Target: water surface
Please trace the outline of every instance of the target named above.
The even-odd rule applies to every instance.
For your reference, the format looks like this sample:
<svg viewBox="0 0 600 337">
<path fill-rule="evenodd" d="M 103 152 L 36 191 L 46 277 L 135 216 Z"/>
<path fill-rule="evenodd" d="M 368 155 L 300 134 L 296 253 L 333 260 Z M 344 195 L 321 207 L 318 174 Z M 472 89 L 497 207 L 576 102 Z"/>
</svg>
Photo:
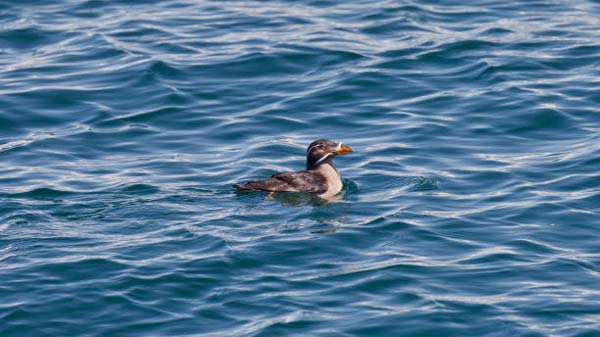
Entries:
<svg viewBox="0 0 600 337">
<path fill-rule="evenodd" d="M 479 0 L 463 4 L 451 1 L 91 1 L 2 1 L 0 16 L 0 336 L 600 336 L 600 180 L 597 173 L 600 162 L 600 3 L 596 1 L 515 1 Z M 275 172 L 303 169 L 306 146 L 319 137 L 345 142 L 356 150 L 352 155 L 335 158 L 346 185 L 339 202 L 319 202 L 299 196 L 266 197 L 260 193 L 236 193 L 231 184 L 266 177 Z"/>
</svg>

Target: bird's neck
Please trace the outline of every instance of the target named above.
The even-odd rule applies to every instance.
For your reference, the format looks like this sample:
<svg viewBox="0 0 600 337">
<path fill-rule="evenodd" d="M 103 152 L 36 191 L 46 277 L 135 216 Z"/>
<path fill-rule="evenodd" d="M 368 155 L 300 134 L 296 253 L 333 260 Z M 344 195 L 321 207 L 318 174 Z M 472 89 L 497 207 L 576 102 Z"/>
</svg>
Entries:
<svg viewBox="0 0 600 337">
<path fill-rule="evenodd" d="M 312 155 L 309 154 L 307 157 L 307 170 L 313 170 L 324 164 L 329 164 L 333 166 L 332 161 L 334 155 L 330 153 L 324 156 L 320 157 L 316 157 Z"/>
</svg>

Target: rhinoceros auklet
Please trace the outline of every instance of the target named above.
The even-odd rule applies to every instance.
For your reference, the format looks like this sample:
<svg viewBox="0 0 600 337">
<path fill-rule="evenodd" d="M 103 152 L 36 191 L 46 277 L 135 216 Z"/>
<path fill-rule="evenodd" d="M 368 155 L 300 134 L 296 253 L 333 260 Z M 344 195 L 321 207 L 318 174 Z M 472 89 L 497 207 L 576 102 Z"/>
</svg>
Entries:
<svg viewBox="0 0 600 337">
<path fill-rule="evenodd" d="M 296 172 L 288 172 L 273 174 L 270 179 L 255 181 L 251 181 L 244 184 L 237 184 L 233 187 L 243 190 L 267 191 L 272 192 L 307 192 L 314 193 L 323 198 L 334 196 L 342 190 L 342 181 L 339 173 L 332 163 L 333 158 L 337 155 L 349 154 L 353 150 L 340 142 L 338 143 L 329 140 L 321 139 L 311 143 L 307 150 L 307 170 Z"/>
</svg>

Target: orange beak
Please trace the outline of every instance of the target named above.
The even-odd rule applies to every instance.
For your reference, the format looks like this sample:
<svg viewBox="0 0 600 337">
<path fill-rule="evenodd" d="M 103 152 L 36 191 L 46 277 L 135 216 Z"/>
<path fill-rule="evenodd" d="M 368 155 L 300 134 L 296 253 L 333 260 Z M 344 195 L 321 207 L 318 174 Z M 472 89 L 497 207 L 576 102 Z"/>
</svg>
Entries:
<svg viewBox="0 0 600 337">
<path fill-rule="evenodd" d="M 343 145 L 341 145 L 336 149 L 335 153 L 340 155 L 347 154 L 353 152 L 351 148 L 347 146 Z"/>
</svg>

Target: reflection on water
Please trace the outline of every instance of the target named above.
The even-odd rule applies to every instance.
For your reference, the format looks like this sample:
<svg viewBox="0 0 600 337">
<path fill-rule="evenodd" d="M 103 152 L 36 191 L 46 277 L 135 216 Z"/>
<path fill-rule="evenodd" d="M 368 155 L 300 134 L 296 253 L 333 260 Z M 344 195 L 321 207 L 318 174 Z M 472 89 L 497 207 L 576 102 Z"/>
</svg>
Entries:
<svg viewBox="0 0 600 337">
<path fill-rule="evenodd" d="M 266 198 L 278 201 L 285 205 L 298 207 L 301 206 L 319 206 L 328 203 L 340 202 L 344 200 L 345 191 L 342 191 L 336 195 L 325 198 L 322 198 L 310 193 L 281 192 L 273 193 L 275 192 L 270 192 L 266 194 Z"/>
</svg>

